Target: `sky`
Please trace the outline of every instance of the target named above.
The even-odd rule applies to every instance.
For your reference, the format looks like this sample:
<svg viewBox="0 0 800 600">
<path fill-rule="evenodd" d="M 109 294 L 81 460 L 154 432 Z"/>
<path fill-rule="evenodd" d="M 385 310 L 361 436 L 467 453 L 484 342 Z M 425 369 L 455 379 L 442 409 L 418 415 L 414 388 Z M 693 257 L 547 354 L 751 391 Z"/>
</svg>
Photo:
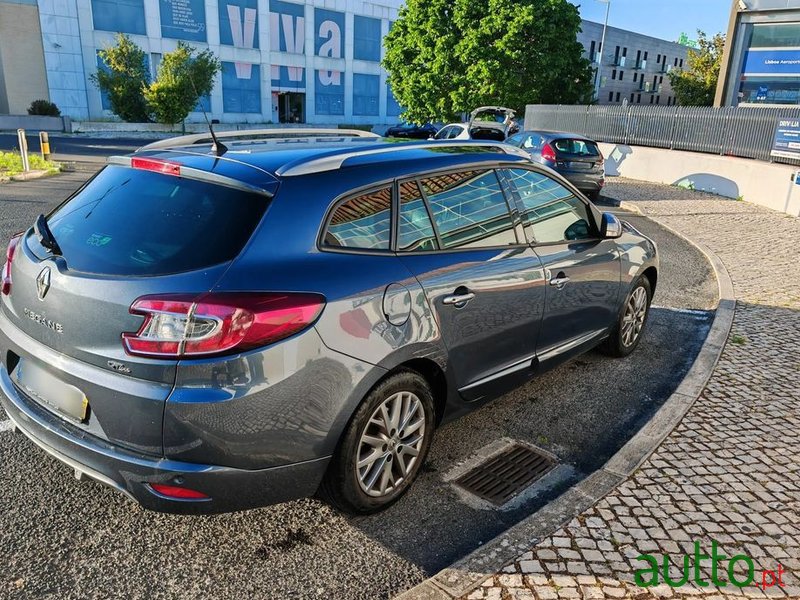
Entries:
<svg viewBox="0 0 800 600">
<path fill-rule="evenodd" d="M 682 32 L 688 33 L 691 39 L 696 39 L 696 30 L 699 29 L 710 35 L 720 32 L 726 33 L 733 0 L 611 0 L 608 25 L 676 42 Z M 585 19 L 602 23 L 605 16 L 606 4 L 596 0 L 569 0 L 580 7 L 581 16 Z"/>
</svg>

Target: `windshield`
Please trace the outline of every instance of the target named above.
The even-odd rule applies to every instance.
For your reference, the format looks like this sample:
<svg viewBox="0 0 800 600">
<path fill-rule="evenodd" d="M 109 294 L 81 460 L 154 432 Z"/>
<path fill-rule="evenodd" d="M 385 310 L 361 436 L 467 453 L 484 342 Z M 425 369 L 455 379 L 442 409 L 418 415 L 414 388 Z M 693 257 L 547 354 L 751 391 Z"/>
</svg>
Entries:
<svg viewBox="0 0 800 600">
<path fill-rule="evenodd" d="M 575 156 L 585 156 L 596 157 L 600 155 L 600 151 L 596 143 L 588 140 L 570 139 L 560 139 L 553 143 L 557 151 L 562 154 L 567 154 Z"/>
</svg>

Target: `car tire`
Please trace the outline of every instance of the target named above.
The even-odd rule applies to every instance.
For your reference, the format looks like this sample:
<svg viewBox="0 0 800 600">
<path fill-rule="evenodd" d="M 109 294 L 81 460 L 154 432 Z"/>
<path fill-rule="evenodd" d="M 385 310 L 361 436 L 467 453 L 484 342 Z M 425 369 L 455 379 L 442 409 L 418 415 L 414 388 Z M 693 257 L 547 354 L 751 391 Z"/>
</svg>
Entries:
<svg viewBox="0 0 800 600">
<path fill-rule="evenodd" d="M 415 479 L 427 455 L 433 436 L 435 417 L 433 394 L 425 379 L 414 371 L 400 371 L 390 376 L 375 386 L 358 407 L 342 437 L 320 487 L 320 497 L 344 512 L 355 514 L 369 514 L 385 509 L 404 495 Z"/>
<path fill-rule="evenodd" d="M 617 321 L 611 334 L 599 348 L 605 354 L 615 357 L 625 357 L 632 353 L 639 344 L 646 325 L 652 299 L 652 290 L 650 282 L 646 276 L 640 276 L 635 281 L 627 295 L 624 303 L 620 310 Z"/>
</svg>

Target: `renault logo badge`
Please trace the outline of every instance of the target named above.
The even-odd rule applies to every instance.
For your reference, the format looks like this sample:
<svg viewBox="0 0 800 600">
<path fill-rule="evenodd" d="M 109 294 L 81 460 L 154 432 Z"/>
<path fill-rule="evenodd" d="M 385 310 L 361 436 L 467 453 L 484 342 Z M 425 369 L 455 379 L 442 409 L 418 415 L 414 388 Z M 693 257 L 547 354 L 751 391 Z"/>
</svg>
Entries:
<svg viewBox="0 0 800 600">
<path fill-rule="evenodd" d="M 39 274 L 36 279 L 38 300 L 42 301 L 47 293 L 50 287 L 50 281 L 51 271 L 49 267 L 45 267 Z"/>
</svg>

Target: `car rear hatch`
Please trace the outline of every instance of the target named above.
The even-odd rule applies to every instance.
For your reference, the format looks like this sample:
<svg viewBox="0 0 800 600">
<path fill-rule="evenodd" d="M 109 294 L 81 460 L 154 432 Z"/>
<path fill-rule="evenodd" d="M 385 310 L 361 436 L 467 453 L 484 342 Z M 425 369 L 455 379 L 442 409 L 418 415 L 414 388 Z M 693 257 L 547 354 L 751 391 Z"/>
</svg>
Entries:
<svg viewBox="0 0 800 600">
<path fill-rule="evenodd" d="M 246 244 L 264 214 L 269 200 L 268 194 L 211 181 L 194 178 L 194 170 L 157 160 L 143 159 L 133 168 L 124 164 L 108 166 L 67 201 L 14 241 L 2 297 L 0 322 L 11 347 L 1 358 L 21 397 L 52 412 L 96 436 L 142 452 L 161 455 L 164 403 L 174 386 L 177 358 L 132 355 L 122 335 L 137 336 L 147 318 L 131 307 L 142 296 L 177 294 L 193 298 L 209 291 Z"/>
<path fill-rule="evenodd" d="M 599 173 L 603 171 L 604 165 L 604 159 L 600 150 L 596 143 L 590 140 L 570 138 L 555 139 L 551 144 L 556 153 L 557 165 L 560 170 L 578 173 Z"/>
</svg>

